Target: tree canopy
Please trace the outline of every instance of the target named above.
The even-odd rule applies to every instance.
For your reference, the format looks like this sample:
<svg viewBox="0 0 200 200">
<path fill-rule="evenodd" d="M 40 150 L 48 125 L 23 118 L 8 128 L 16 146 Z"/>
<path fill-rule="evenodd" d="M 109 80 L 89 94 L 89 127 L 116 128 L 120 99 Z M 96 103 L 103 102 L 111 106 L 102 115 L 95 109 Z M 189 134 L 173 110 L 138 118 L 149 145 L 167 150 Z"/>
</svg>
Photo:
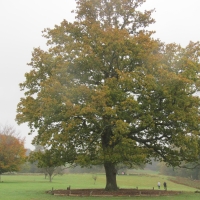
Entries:
<svg viewBox="0 0 200 200">
<path fill-rule="evenodd" d="M 32 54 L 32 61 L 28 64 L 31 68 L 30 72 L 25 74 L 26 80 L 20 86 L 25 95 L 18 104 L 16 120 L 20 123 L 28 122 L 30 129 L 38 133 L 33 142 L 41 145 L 55 152 L 60 162 L 77 163 L 83 166 L 99 164 L 104 164 L 106 175 L 106 189 L 117 189 L 115 164 L 122 163 L 130 167 L 148 162 L 152 156 L 173 166 L 179 166 L 182 161 L 188 162 L 196 160 L 198 156 L 199 122 L 199 98 L 197 94 L 199 90 L 199 54 L 200 44 L 192 42 L 184 48 L 176 44 L 165 44 L 153 38 L 153 32 L 145 30 L 154 20 L 150 17 L 153 10 L 141 12 L 139 8 L 146 0 L 77 0 L 76 19 L 73 23 L 64 20 L 60 25 L 56 25 L 54 29 L 45 29 L 43 33 L 47 40 L 48 49 L 46 51 L 36 47 Z"/>
<path fill-rule="evenodd" d="M 44 173 L 45 173 L 45 178 L 47 174 L 49 177 L 49 181 L 51 182 L 54 176 L 58 175 L 59 174 L 63 174 L 64 166 L 60 166 L 62 165 L 60 164 L 64 162 L 59 162 L 59 160 L 55 154 L 55 152 L 47 149 L 45 149 L 41 146 L 36 146 L 36 149 L 30 153 L 28 160 L 32 163 L 37 163 L 38 168 L 41 168 Z"/>
<path fill-rule="evenodd" d="M 26 151 L 24 147 L 24 140 L 19 137 L 16 133 L 16 131 L 13 127 L 9 126 L 5 126 L 0 128 L 0 176 L 2 173 L 9 172 L 19 171 L 21 165 L 25 160 L 26 154 L 25 156 Z"/>
</svg>

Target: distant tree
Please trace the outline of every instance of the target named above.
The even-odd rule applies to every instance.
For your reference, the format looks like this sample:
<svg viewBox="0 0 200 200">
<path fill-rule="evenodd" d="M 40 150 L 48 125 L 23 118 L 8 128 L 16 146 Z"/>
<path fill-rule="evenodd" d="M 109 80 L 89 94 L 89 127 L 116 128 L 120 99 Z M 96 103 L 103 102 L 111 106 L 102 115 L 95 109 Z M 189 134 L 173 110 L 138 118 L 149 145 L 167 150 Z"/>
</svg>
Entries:
<svg viewBox="0 0 200 200">
<path fill-rule="evenodd" d="M 44 149 L 41 145 L 37 145 L 33 144 L 34 148 L 34 150 L 32 150 L 29 154 L 28 161 L 30 168 L 30 173 L 43 173 L 45 174 L 44 170 L 40 167 L 38 167 L 38 159 L 34 158 L 36 157 L 32 155 L 36 152 L 42 151 L 42 153 Z M 46 175 L 45 176 L 46 178 Z"/>
<path fill-rule="evenodd" d="M 29 161 L 33 163 L 36 163 L 38 168 L 40 168 L 43 173 L 45 174 L 45 179 L 47 175 L 49 178 L 50 182 L 51 182 L 54 176 L 58 175 L 62 175 L 63 173 L 64 167 L 62 167 L 60 163 L 57 161 L 57 157 L 56 157 L 55 153 L 50 150 L 45 149 L 41 149 L 38 151 L 32 151 L 29 156 Z"/>
<path fill-rule="evenodd" d="M 97 174 L 93 174 L 92 177 L 93 181 L 94 179 L 94 185 L 96 182 L 97 178 Z"/>
<path fill-rule="evenodd" d="M 26 161 L 26 162 L 21 165 L 21 168 L 19 172 L 22 173 L 41 173 L 43 172 L 40 167 L 39 169 L 37 166 L 37 161 L 35 162 L 29 162 L 28 159 Z M 29 154 L 33 151 L 29 149 L 26 151 L 26 153 L 27 158 L 29 157 Z"/>
<path fill-rule="evenodd" d="M 103 165 L 94 165 L 85 167 L 79 166 L 81 165 L 78 165 L 74 166 L 68 168 L 69 173 L 104 173 L 105 171 L 103 167 Z"/>
<path fill-rule="evenodd" d="M 23 163 L 20 167 L 19 173 L 30 173 L 30 163 L 28 162 L 24 162 L 26 163 Z"/>
<path fill-rule="evenodd" d="M 200 167 L 198 164 L 197 166 L 193 163 L 189 163 L 185 164 L 183 163 L 181 167 L 176 167 L 174 168 L 170 166 L 167 166 L 165 162 L 164 164 L 163 162 L 159 164 L 159 170 L 161 174 L 172 176 L 176 176 L 189 178 L 195 180 L 199 180 L 200 178 Z"/>
<path fill-rule="evenodd" d="M 145 169 L 155 171 L 159 171 L 159 164 L 160 162 L 153 159 L 151 159 L 150 163 L 147 163 L 144 167 Z"/>
<path fill-rule="evenodd" d="M 126 167 L 128 166 L 122 163 L 118 163 L 116 166 L 116 171 L 117 169 L 118 174 L 123 174 L 121 173 L 126 174 L 127 174 L 127 171 L 133 169 L 144 169 L 145 165 L 145 164 L 142 163 L 133 165 L 128 167 Z"/>
<path fill-rule="evenodd" d="M 18 171 L 20 170 L 20 166 L 25 162 L 26 154 L 26 150 L 24 147 L 24 139 L 21 139 L 16 131 L 14 127 L 7 125 L 6 126 L 0 127 L 0 176 L 2 173 L 9 172 L 13 172 Z"/>
<path fill-rule="evenodd" d="M 177 171 L 175 170 L 176 169 L 170 166 L 167 166 L 166 163 L 162 162 L 160 162 L 158 166 L 159 170 L 160 173 L 165 175 L 172 176 L 176 176 L 177 175 Z"/>
<path fill-rule="evenodd" d="M 42 167 L 42 169 L 45 175 L 45 179 L 47 177 L 49 177 L 49 181 L 52 182 L 54 176 L 59 175 L 63 175 L 64 173 L 64 169 L 66 169 L 62 166 L 61 166 L 53 167 L 55 166 L 49 167 L 47 166 L 45 167 L 46 166 Z"/>
<path fill-rule="evenodd" d="M 45 51 L 40 48 L 35 48 L 29 65 L 31 68 L 30 72 L 25 74 L 26 80 L 19 85 L 26 95 L 19 102 L 17 110 L 17 123 L 28 123 L 31 131 L 37 131 L 38 135 L 34 138 L 34 142 L 45 147 L 49 152 L 57 155 L 57 162 L 67 163 L 77 163 L 82 166 L 97 165 L 103 164 L 106 172 L 106 190 L 118 190 L 116 178 L 117 171 L 116 167 L 118 163 L 123 163 L 129 167 L 135 165 L 146 163 L 153 157 L 157 160 L 162 160 L 173 166 L 179 166 L 184 160 L 188 162 L 197 160 L 199 152 L 199 146 L 198 141 L 200 128 L 199 123 L 200 119 L 199 114 L 200 100 L 197 94 L 200 90 L 200 44 L 192 42 L 184 48 L 176 44 L 165 44 L 152 37 L 153 32 L 144 29 L 155 21 L 151 18 L 152 11 L 141 11 L 140 7 L 146 0 L 76 0 L 77 4 L 76 15 L 76 20 L 72 23 L 65 20 L 59 25 L 52 29 L 47 29 L 43 32 L 47 40 L 48 47 Z M 55 157 L 52 162 L 56 164 Z"/>
<path fill-rule="evenodd" d="M 198 166 L 193 169 L 191 169 L 192 173 L 191 174 L 191 178 L 195 180 L 200 180 L 200 166 Z"/>
</svg>

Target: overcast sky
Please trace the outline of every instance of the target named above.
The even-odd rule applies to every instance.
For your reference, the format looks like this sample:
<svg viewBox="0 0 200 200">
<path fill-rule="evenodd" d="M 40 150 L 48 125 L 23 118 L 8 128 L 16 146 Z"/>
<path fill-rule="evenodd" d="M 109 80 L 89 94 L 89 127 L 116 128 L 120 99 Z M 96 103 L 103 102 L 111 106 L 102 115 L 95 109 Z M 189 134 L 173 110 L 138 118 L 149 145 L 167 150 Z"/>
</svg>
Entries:
<svg viewBox="0 0 200 200">
<path fill-rule="evenodd" d="M 30 70 L 29 66 L 25 65 L 30 61 L 32 51 L 34 47 L 45 47 L 45 40 L 42 36 L 41 31 L 45 28 L 53 28 L 55 24 L 59 24 L 64 19 L 72 22 L 74 18 L 70 11 L 75 8 L 75 0 L 0 0 L 0 83 L 0 89 L 1 93 L 0 104 L 0 124 L 3 125 L 8 124 L 13 126 L 20 132 L 22 136 L 26 137 L 25 148 L 32 148 L 31 143 L 32 137 L 27 134 L 29 130 L 27 126 L 25 125 L 18 126 L 15 121 L 17 103 L 23 95 L 19 88 L 19 83 L 24 81 L 24 74 Z M 185 46 L 191 41 L 200 41 L 200 14 L 199 10 L 200 6 L 200 0 L 147 0 L 144 6 L 148 9 L 156 8 L 156 11 L 153 15 L 157 22 L 149 28 L 156 31 L 155 38 L 159 38 L 162 42 L 170 43 L 174 42 Z"/>
</svg>

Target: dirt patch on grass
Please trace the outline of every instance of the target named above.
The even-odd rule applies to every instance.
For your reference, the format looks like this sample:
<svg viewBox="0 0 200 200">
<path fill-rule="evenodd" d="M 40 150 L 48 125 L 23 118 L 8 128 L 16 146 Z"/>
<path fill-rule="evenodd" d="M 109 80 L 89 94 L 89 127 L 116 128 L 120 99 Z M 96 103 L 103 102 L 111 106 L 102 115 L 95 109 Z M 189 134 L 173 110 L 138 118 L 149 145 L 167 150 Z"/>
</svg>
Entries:
<svg viewBox="0 0 200 200">
<path fill-rule="evenodd" d="M 51 190 L 46 192 L 53 195 L 66 196 L 164 196 L 177 195 L 181 193 L 180 191 L 175 191 L 157 190 L 151 190 L 127 189 L 120 189 L 116 191 L 106 191 L 103 189 L 73 189 L 69 190 Z"/>
</svg>

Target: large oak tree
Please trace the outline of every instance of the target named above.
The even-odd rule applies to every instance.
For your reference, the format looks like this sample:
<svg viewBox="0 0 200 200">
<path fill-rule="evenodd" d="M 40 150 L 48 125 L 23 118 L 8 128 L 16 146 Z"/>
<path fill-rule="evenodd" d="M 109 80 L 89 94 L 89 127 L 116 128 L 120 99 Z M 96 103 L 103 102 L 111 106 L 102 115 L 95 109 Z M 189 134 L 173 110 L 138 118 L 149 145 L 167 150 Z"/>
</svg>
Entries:
<svg viewBox="0 0 200 200">
<path fill-rule="evenodd" d="M 143 12 L 138 9 L 146 0 L 76 0 L 77 4 L 76 15 L 76 20 L 72 23 L 65 20 L 53 29 L 46 29 L 43 36 L 47 38 L 48 49 L 45 51 L 39 48 L 34 49 L 30 63 L 31 71 L 25 74 L 26 80 L 19 85 L 26 95 L 19 101 L 17 119 L 18 123 L 28 122 L 30 129 L 38 133 L 33 142 L 41 145 L 55 152 L 61 162 L 78 163 L 83 166 L 99 164 L 104 164 L 106 175 L 106 190 L 117 190 L 116 175 L 116 164 L 122 163 L 130 167 L 150 161 L 151 156 L 164 161 L 173 166 L 179 166 L 182 161 L 188 162 L 195 161 L 198 157 L 199 117 L 199 99 L 196 94 L 199 90 L 199 53 L 200 43 L 191 43 L 185 48 L 175 44 L 165 44 L 152 38 L 153 33 L 144 29 L 154 21 L 151 17 L 152 10 Z"/>
</svg>

